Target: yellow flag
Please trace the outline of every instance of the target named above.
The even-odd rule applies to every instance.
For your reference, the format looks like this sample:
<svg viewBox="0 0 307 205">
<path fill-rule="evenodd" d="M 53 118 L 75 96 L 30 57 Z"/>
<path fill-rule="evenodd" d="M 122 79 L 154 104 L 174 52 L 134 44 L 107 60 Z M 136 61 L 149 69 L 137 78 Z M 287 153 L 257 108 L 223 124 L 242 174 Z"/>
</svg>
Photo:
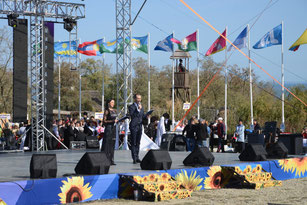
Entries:
<svg viewBox="0 0 307 205">
<path fill-rule="evenodd" d="M 298 50 L 299 46 L 303 44 L 307 44 L 307 28 L 302 35 L 297 40 L 289 49 L 289 50 L 294 51 Z"/>
</svg>

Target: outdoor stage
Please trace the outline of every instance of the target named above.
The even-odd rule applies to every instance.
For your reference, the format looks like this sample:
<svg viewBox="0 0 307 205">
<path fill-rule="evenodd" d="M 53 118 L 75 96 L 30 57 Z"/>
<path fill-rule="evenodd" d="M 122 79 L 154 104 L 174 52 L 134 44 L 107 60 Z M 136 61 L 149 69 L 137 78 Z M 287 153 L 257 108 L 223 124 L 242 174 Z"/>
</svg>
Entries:
<svg viewBox="0 0 307 205">
<path fill-rule="evenodd" d="M 243 171 L 248 166 L 253 169 L 260 163 L 263 169 L 272 173 L 273 177 L 278 180 L 283 180 L 303 177 L 307 177 L 307 157 L 302 156 L 291 156 L 287 159 L 256 162 L 239 162 L 238 153 L 213 153 L 215 160 L 211 167 L 201 167 L 197 168 L 184 166 L 182 162 L 190 152 L 170 152 L 172 162 L 172 166 L 170 170 L 160 171 L 142 171 L 139 164 L 133 164 L 130 151 L 119 150 L 115 152 L 115 160 L 116 166 L 111 166 L 109 174 L 105 175 L 79 176 L 74 175 L 74 168 L 80 159 L 86 151 L 92 152 L 97 150 L 76 151 L 70 150 L 60 150 L 58 151 L 39 152 L 42 153 L 55 153 L 57 156 L 57 178 L 51 179 L 32 180 L 29 178 L 30 174 L 29 170 L 32 153 L 28 152 L 10 153 L 1 153 L 0 156 L 0 198 L 7 204 L 57 204 L 67 202 L 67 198 L 69 194 L 69 186 L 78 186 L 82 193 L 80 196 L 83 201 L 89 201 L 101 199 L 111 199 L 118 198 L 120 187 L 119 179 L 121 175 L 134 175 L 143 176 L 150 173 L 162 173 L 166 172 L 173 177 L 177 175 L 186 173 L 188 177 L 195 174 L 195 178 L 201 179 L 197 185 L 201 189 L 220 188 L 214 187 L 214 183 L 210 185 L 208 181 L 212 179 L 214 174 L 224 166 L 236 167 Z M 140 157 L 142 158 L 147 152 L 141 152 Z"/>
</svg>

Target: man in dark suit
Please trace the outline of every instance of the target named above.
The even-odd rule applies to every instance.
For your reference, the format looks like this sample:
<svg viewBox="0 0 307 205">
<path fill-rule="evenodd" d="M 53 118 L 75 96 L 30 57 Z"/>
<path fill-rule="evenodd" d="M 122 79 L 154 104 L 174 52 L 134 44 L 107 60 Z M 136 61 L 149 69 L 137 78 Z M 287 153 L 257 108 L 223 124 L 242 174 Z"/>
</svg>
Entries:
<svg viewBox="0 0 307 205">
<path fill-rule="evenodd" d="M 129 115 L 131 120 L 129 126 L 131 137 L 131 151 L 133 162 L 134 164 L 139 163 L 141 162 L 139 158 L 139 152 L 140 142 L 142 134 L 142 122 L 145 117 L 146 119 L 146 115 L 144 114 L 144 110 L 141 104 L 141 95 L 135 93 L 134 98 L 134 102 L 133 104 L 129 106 Z"/>
</svg>

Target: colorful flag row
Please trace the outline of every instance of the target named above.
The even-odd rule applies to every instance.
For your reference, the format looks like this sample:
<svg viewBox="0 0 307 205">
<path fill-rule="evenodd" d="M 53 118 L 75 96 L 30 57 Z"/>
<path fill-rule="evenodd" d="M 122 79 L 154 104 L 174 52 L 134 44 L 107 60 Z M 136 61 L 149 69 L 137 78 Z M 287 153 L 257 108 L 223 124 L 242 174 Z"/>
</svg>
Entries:
<svg viewBox="0 0 307 205">
<path fill-rule="evenodd" d="M 77 51 L 82 54 L 90 56 L 100 56 L 104 53 L 116 53 L 117 49 L 119 53 L 123 53 L 123 49 L 124 43 L 131 44 L 132 49 L 141 52 L 148 53 L 148 35 L 141 37 L 132 37 L 131 40 L 128 36 L 124 41 L 121 39 L 105 42 L 101 39 L 89 42 L 85 42 L 77 46 L 78 42 L 72 40 L 69 47 L 69 41 L 63 42 L 59 42 L 55 43 L 54 48 L 55 53 L 54 54 L 55 57 L 76 57 Z M 180 41 L 174 38 L 172 34 L 168 36 L 164 39 L 158 42 L 154 50 L 158 50 L 168 52 L 173 52 L 173 43 L 177 44 L 179 49 L 185 51 L 197 51 L 197 31 L 185 37 L 182 41 Z M 282 24 L 280 24 L 264 35 L 253 47 L 255 49 L 260 49 L 268 47 L 275 45 L 280 45 L 282 42 Z M 213 44 L 209 48 L 205 55 L 209 56 L 216 53 L 226 49 L 226 41 L 225 37 L 227 36 L 227 29 L 225 29 L 221 36 L 219 36 Z M 238 36 L 233 43 L 234 44 L 229 46 L 228 51 L 234 50 L 235 46 L 240 49 L 247 47 L 247 36 L 248 30 L 247 26 Z M 296 42 L 288 49 L 295 52 L 301 44 L 307 44 L 307 28 Z"/>
</svg>

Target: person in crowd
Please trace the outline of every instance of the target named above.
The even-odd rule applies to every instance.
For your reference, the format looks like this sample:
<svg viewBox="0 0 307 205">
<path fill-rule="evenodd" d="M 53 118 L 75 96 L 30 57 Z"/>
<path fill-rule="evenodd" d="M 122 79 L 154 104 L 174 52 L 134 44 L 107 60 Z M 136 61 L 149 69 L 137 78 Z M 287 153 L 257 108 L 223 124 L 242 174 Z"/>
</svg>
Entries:
<svg viewBox="0 0 307 205">
<path fill-rule="evenodd" d="M 197 127 L 196 135 L 197 139 L 197 145 L 200 147 L 208 147 L 208 145 L 207 140 L 209 136 L 208 135 L 208 131 L 206 121 L 204 119 L 200 119 L 198 124 Z"/>
<path fill-rule="evenodd" d="M 210 148 L 211 152 L 213 152 L 214 145 L 215 141 L 215 139 L 218 139 L 217 129 L 218 121 L 216 118 L 215 122 L 211 123 L 209 126 L 211 131 L 210 136 L 210 142 L 209 140 Z"/>
<path fill-rule="evenodd" d="M 305 127 L 304 128 L 302 132 L 303 138 L 306 139 L 307 139 L 307 126 Z"/>
<path fill-rule="evenodd" d="M 217 128 L 218 142 L 218 148 L 217 152 L 221 152 L 219 151 L 225 152 L 224 147 L 225 131 L 225 124 L 223 122 L 223 118 L 219 117 L 218 120 Z"/>
<path fill-rule="evenodd" d="M 244 139 L 245 125 L 244 127 L 243 122 L 240 118 L 239 123 L 236 127 L 235 135 L 236 137 L 237 150 L 240 154 L 243 151 L 244 147 L 243 148 L 244 143 Z"/>
<path fill-rule="evenodd" d="M 176 129 L 175 131 L 178 132 L 182 132 L 185 126 L 184 123 L 179 121 L 180 122 L 175 123 L 178 124 L 179 124 Z"/>
<path fill-rule="evenodd" d="M 162 139 L 163 134 L 167 133 L 166 132 L 165 121 L 169 115 L 166 113 L 164 113 L 160 119 L 160 120 L 157 127 L 157 136 L 155 142 L 159 147 L 160 147 Z"/>
<path fill-rule="evenodd" d="M 146 133 L 149 138 L 154 142 L 155 142 L 157 134 L 158 121 L 158 117 L 156 116 L 154 116 L 150 118 L 150 125 L 149 123 L 147 131 Z"/>
<path fill-rule="evenodd" d="M 18 133 L 19 129 L 19 125 L 16 123 L 15 122 L 12 126 L 12 132 L 16 140 L 18 140 L 19 136 Z"/>
<path fill-rule="evenodd" d="M 26 137 L 26 128 L 28 124 L 26 120 L 25 122 L 21 123 L 20 122 L 20 127 L 18 133 L 17 133 L 20 138 L 21 136 L 21 141 L 19 149 L 22 150 L 24 150 L 24 145 Z"/>
<path fill-rule="evenodd" d="M 207 126 L 208 139 L 207 142 L 208 142 L 211 132 L 210 125 L 209 127 L 209 123 L 210 122 L 206 121 L 205 122 Z M 209 148 L 209 143 L 208 146 Z"/>
<path fill-rule="evenodd" d="M 74 121 L 68 121 L 70 122 L 66 123 L 66 127 L 64 133 L 64 142 L 65 146 L 69 148 L 70 146 L 70 142 L 75 140 L 75 133 L 74 128 L 75 130 L 75 125 Z"/>
<path fill-rule="evenodd" d="M 132 97 L 134 98 L 134 103 L 129 106 L 128 111 L 129 109 L 130 122 L 129 127 L 131 135 L 131 151 L 133 162 L 133 164 L 140 163 L 141 161 L 139 158 L 139 150 L 142 133 L 142 123 L 143 119 L 147 117 L 141 104 L 142 99 L 140 94 L 136 94 Z"/>
<path fill-rule="evenodd" d="M 84 132 L 84 127 L 82 127 L 80 122 L 77 122 L 74 130 L 76 141 L 85 141 L 86 139 L 86 134 Z"/>
<path fill-rule="evenodd" d="M 83 118 L 81 118 L 85 121 L 88 120 L 88 113 L 86 112 L 83 113 Z"/>
<path fill-rule="evenodd" d="M 165 131 L 170 131 L 172 123 L 172 120 L 170 120 L 170 117 L 168 113 L 164 113 L 163 116 L 164 117 Z"/>
<path fill-rule="evenodd" d="M 187 126 L 186 125 L 183 131 L 182 130 L 182 135 L 185 136 L 186 136 L 187 148 L 187 151 L 193 151 L 195 147 L 195 143 L 196 129 L 197 129 L 196 125 L 198 124 L 198 120 L 194 118 L 191 118 Z M 186 135 L 185 134 L 186 132 Z"/>
<path fill-rule="evenodd" d="M 257 134 L 261 134 L 261 128 L 256 119 L 254 119 L 253 124 L 253 133 Z"/>
<path fill-rule="evenodd" d="M 61 138 L 61 142 L 64 143 L 64 139 L 65 135 L 66 125 L 64 119 L 63 119 L 59 121 L 59 126 L 58 124 L 59 130 L 59 134 Z M 62 145 L 59 143 L 58 146 L 59 149 L 63 149 Z M 69 122 L 68 123 L 69 125 Z"/>
<path fill-rule="evenodd" d="M 97 125 L 96 130 L 98 134 L 98 140 L 101 140 L 103 138 L 104 130 L 103 121 L 99 120 L 98 121 L 98 127 Z"/>
<path fill-rule="evenodd" d="M 179 68 L 179 72 L 186 72 L 186 69 L 183 65 L 183 60 L 181 59 L 179 59 L 179 63 L 178 68 Z"/>
<path fill-rule="evenodd" d="M 10 128 L 9 122 L 5 123 L 3 131 L 3 135 L 6 142 L 7 149 L 10 149 L 9 145 L 11 145 L 11 143 L 9 142 L 13 141 L 14 135 L 11 129 Z"/>
<path fill-rule="evenodd" d="M 101 151 L 105 152 L 106 155 L 109 160 L 110 160 L 111 164 L 112 165 L 116 165 L 114 162 L 114 152 L 116 136 L 116 123 L 118 122 L 117 117 L 118 116 L 117 113 L 116 109 L 114 109 L 115 102 L 114 99 L 109 99 L 111 100 L 107 100 L 105 108 L 103 120 L 103 124 L 105 125 L 104 135 L 104 139 L 103 139 Z"/>
</svg>

